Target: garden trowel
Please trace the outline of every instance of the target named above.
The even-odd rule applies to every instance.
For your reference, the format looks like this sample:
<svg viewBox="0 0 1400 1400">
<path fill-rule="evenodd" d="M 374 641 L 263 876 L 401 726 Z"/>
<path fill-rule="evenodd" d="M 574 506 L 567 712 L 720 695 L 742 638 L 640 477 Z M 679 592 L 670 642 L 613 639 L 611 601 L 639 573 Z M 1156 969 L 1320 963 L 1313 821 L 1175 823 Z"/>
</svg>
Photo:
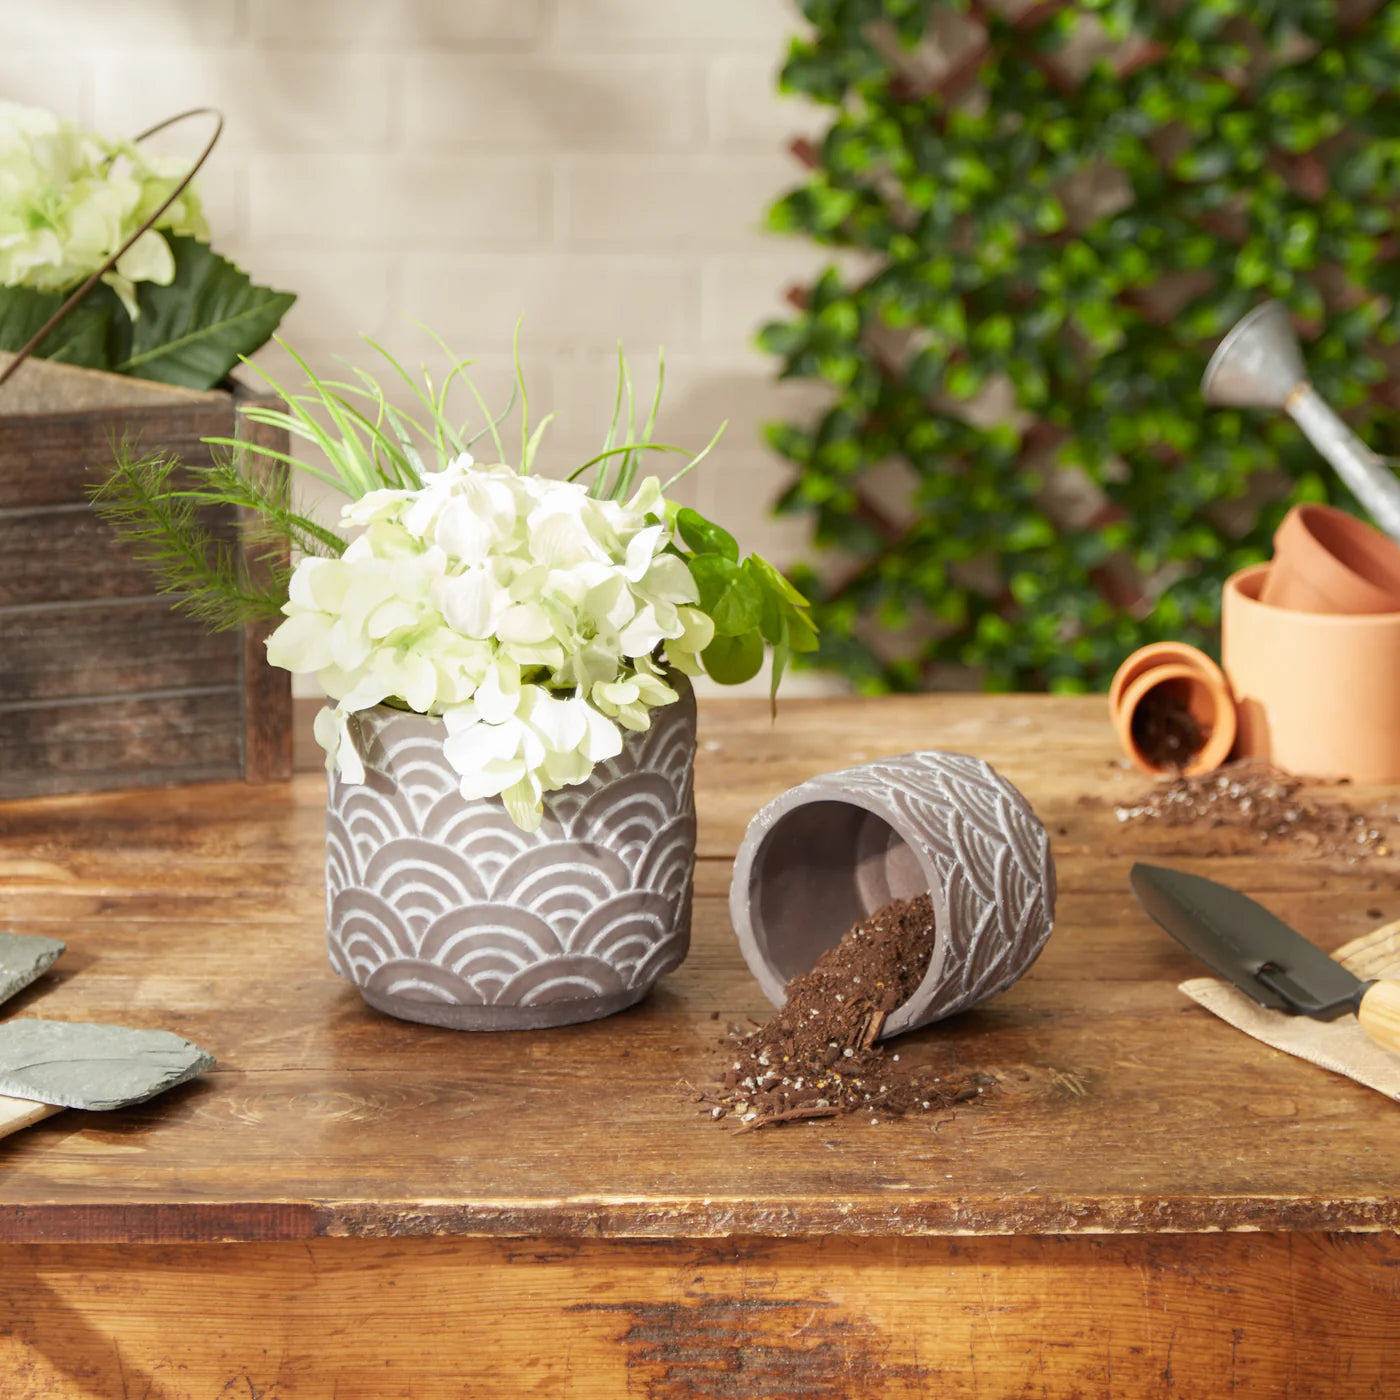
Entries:
<svg viewBox="0 0 1400 1400">
<path fill-rule="evenodd" d="M 65 944 L 58 940 L 40 936 L 29 936 L 0 931 L 0 1004 L 19 992 L 39 978 L 65 950 Z"/>
<path fill-rule="evenodd" d="M 1400 980 L 1364 981 L 1248 896 L 1215 881 L 1175 870 L 1139 863 L 1133 866 L 1129 877 L 1135 895 L 1147 913 L 1177 941 L 1262 1006 L 1325 1021 L 1353 1012 L 1366 1036 L 1388 1050 L 1400 1052 Z"/>
<path fill-rule="evenodd" d="M 18 1019 L 0 1025 L 0 1138 L 68 1108 L 102 1112 L 141 1103 L 214 1067 L 214 1056 L 171 1032 L 94 1024 Z"/>
</svg>

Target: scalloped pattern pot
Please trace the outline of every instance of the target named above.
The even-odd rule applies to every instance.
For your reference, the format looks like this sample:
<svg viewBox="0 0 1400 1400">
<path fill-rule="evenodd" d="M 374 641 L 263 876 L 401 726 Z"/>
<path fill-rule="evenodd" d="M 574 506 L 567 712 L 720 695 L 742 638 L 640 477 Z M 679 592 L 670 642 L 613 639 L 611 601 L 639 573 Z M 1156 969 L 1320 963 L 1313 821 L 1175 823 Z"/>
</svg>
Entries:
<svg viewBox="0 0 1400 1400">
<path fill-rule="evenodd" d="M 539 831 L 521 832 L 497 799 L 464 800 L 441 747 L 446 730 L 438 720 L 381 707 L 360 716 L 360 742 L 367 769 L 363 785 L 330 778 L 327 823 L 327 937 L 331 964 L 374 1007 L 398 1017 L 461 1029 L 529 1029 L 597 1019 L 636 1003 L 687 955 L 695 852 L 694 790 L 695 702 L 687 683 L 677 703 L 655 711 L 649 732 L 628 735 L 622 754 L 598 767 L 588 781 L 548 795 Z"/>
<path fill-rule="evenodd" d="M 731 916 L 743 954 L 770 1001 L 781 1007 L 788 979 L 807 970 L 857 922 L 892 899 L 928 892 L 936 910 L 936 937 L 929 967 L 915 992 L 885 1022 L 885 1035 L 896 1035 L 971 1008 L 1011 985 L 1036 959 L 1052 929 L 1056 882 L 1048 834 L 1023 795 L 981 758 L 956 753 L 923 751 L 882 759 L 808 780 L 768 804 L 753 818 L 738 853 L 731 889 Z"/>
</svg>

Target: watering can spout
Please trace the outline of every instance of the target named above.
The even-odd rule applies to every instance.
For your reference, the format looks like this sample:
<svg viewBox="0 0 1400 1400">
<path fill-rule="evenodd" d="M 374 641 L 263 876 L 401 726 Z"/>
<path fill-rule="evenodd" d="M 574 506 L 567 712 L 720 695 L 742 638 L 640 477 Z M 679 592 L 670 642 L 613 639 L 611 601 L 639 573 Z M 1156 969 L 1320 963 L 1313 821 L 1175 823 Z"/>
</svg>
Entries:
<svg viewBox="0 0 1400 1400">
<path fill-rule="evenodd" d="M 1252 310 L 1228 332 L 1211 358 L 1202 381 L 1202 397 L 1208 405 L 1227 407 L 1281 408 L 1291 416 L 1381 528 L 1400 541 L 1400 483 L 1389 461 L 1370 450 L 1320 396 L 1308 379 L 1305 364 L 1285 306 L 1270 300 Z"/>
</svg>

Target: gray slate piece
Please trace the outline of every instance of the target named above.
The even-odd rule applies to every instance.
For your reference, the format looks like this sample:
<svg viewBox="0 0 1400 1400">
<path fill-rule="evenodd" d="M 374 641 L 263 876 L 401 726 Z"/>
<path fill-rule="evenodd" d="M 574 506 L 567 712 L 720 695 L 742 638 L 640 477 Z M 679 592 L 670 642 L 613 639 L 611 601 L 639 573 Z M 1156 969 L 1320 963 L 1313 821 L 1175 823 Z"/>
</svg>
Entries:
<svg viewBox="0 0 1400 1400">
<path fill-rule="evenodd" d="M 90 1110 L 110 1110 L 145 1101 L 215 1066 L 214 1056 L 171 1032 L 92 1024 L 20 1019 L 0 1025 L 0 1094 L 57 1106 Z"/>
<path fill-rule="evenodd" d="M 0 931 L 0 1004 L 23 989 L 44 973 L 65 950 L 66 945 L 61 941 L 41 936 L 29 936 Z"/>
</svg>

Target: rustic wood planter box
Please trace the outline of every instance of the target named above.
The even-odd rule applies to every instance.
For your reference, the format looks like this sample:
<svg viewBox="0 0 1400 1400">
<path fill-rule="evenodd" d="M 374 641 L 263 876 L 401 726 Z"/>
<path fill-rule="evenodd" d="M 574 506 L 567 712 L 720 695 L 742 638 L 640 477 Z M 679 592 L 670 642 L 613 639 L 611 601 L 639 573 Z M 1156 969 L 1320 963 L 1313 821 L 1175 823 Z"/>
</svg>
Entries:
<svg viewBox="0 0 1400 1400">
<path fill-rule="evenodd" d="M 240 419 L 237 404 L 261 401 L 245 389 L 196 392 L 40 362 L 29 362 L 0 391 L 0 798 L 243 778 L 255 782 L 286 778 L 291 768 L 291 677 L 266 665 L 263 646 L 267 624 L 215 635 L 177 612 L 89 505 L 89 488 L 110 469 L 114 442 L 130 435 L 147 450 L 169 451 L 192 463 L 209 460 L 202 437 L 239 435 L 286 451 L 285 435 Z M 232 510 L 211 515 L 211 527 L 236 533 L 240 523 Z"/>
</svg>

